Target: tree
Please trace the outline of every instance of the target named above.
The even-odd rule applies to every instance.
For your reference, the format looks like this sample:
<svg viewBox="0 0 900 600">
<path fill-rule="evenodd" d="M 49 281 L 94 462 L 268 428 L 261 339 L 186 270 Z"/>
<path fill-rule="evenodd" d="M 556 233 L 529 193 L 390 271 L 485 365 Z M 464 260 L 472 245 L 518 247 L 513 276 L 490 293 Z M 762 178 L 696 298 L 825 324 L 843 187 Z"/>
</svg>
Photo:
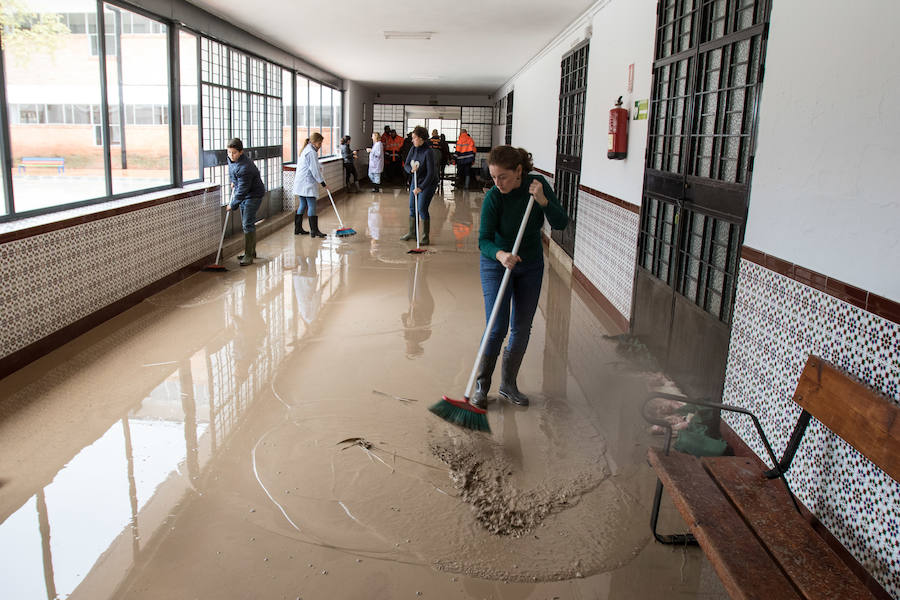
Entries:
<svg viewBox="0 0 900 600">
<path fill-rule="evenodd" d="M 21 0 L 3 0 L 0 5 L 0 47 L 4 52 L 14 55 L 19 64 L 26 64 L 30 56 L 37 50 L 52 56 L 62 44 L 63 36 L 69 34 L 70 30 L 62 21 L 62 15 L 54 13 L 46 13 L 40 14 L 32 10 Z"/>
</svg>

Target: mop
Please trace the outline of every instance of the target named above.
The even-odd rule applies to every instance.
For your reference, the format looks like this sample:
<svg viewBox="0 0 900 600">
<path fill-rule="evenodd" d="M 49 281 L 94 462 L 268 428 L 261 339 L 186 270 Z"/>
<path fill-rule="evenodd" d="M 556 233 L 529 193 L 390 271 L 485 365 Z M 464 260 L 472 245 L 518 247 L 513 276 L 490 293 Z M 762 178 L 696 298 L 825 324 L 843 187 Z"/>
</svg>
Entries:
<svg viewBox="0 0 900 600">
<path fill-rule="evenodd" d="M 486 416 L 487 410 L 475 407 L 469 403 L 479 364 L 485 351 L 489 335 L 497 316 L 512 270 L 506 267 L 491 313 L 484 331 L 479 349 L 466 387 L 465 396 L 463 400 L 452 399 L 444 395 L 441 401 L 429 407 L 429 411 L 449 422 L 469 429 L 490 432 L 490 427 Z M 519 228 L 511 253 L 516 255 L 520 246 L 524 231 L 534 203 L 534 197 L 531 196 Z"/>
<path fill-rule="evenodd" d="M 419 220 L 418 209 L 418 194 L 416 194 L 415 199 L 414 210 L 416 229 L 416 247 L 406 252 L 409 254 L 418 254 L 427 253 L 426 249 L 420 246 Z M 413 172 L 413 189 L 417 189 L 417 176 L 416 172 Z"/>
<path fill-rule="evenodd" d="M 349 227 L 345 227 L 339 214 L 332 196 L 330 190 L 326 187 L 327 192 L 333 207 L 336 215 L 339 221 L 340 228 L 336 230 L 336 235 L 340 237 L 355 235 L 357 232 L 353 229 Z"/>
<path fill-rule="evenodd" d="M 226 267 L 219 263 L 223 246 L 224 238 L 228 222 L 227 215 L 230 213 L 226 212 L 226 217 L 224 220 L 221 238 L 216 257 L 215 262 L 204 266 L 202 270 L 207 271 L 227 271 Z"/>
</svg>

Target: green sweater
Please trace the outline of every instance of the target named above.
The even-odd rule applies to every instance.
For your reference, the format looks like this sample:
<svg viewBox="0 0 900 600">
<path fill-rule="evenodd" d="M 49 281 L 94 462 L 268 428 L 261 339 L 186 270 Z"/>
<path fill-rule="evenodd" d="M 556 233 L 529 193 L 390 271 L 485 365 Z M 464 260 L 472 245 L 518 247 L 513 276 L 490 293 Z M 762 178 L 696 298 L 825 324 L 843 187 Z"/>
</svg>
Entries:
<svg viewBox="0 0 900 600">
<path fill-rule="evenodd" d="M 551 187 L 541 175 L 530 173 L 523 177 L 522 185 L 508 194 L 502 194 L 495 185 L 484 196 L 481 214 L 479 237 L 479 248 L 483 256 L 496 260 L 497 250 L 511 252 L 530 197 L 529 188 L 532 181 L 537 180 L 541 182 L 548 202 L 547 207 L 542 207 L 535 201 L 523 235 L 518 254 L 525 263 L 542 257 L 542 248 L 541 231 L 545 215 L 553 229 L 562 230 L 568 225 L 568 218 Z"/>
</svg>

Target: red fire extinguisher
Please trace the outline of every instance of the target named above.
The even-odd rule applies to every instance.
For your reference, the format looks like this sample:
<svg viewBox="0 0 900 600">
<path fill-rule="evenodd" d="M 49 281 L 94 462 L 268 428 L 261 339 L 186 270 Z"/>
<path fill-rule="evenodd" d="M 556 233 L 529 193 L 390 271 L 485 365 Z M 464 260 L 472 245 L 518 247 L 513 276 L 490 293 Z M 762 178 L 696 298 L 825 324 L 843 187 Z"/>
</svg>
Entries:
<svg viewBox="0 0 900 600">
<path fill-rule="evenodd" d="M 628 110 L 622 107 L 622 97 L 620 96 L 616 103 L 616 107 L 610 110 L 609 119 L 609 126 L 608 137 L 609 141 L 608 154 L 608 159 L 625 159 L 627 156 L 627 137 L 628 115 Z"/>
</svg>

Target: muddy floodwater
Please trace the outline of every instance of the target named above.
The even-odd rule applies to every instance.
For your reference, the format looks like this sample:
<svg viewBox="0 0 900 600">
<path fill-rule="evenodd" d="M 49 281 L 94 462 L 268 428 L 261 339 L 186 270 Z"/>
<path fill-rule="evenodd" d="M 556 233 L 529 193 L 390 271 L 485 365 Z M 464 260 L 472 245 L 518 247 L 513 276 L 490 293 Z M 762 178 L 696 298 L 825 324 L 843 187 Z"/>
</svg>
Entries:
<svg viewBox="0 0 900 600">
<path fill-rule="evenodd" d="M 427 410 L 444 395 L 462 398 L 486 320 L 478 272 L 477 236 L 481 194 L 456 194 L 449 186 L 432 201 L 431 245 L 427 254 L 407 254 L 407 197 L 399 190 L 351 195 L 342 202 L 342 218 L 358 235 L 320 239 L 293 235 L 288 225 L 258 243 L 258 263 L 243 269 L 229 256 L 226 273 L 199 273 L 167 289 L 0 381 L 0 597 L 14 599 L 367 599 L 424 598 L 559 599 L 726 598 L 724 591 L 699 549 L 662 547 L 651 538 L 648 522 L 656 479 L 646 462 L 646 447 L 662 445 L 640 417 L 639 406 L 649 389 L 673 389 L 665 377 L 619 351 L 614 323 L 572 277 L 564 261 L 548 255 L 539 308 L 517 385 L 532 401 L 522 408 L 498 397 L 499 364 L 487 407 L 491 433 L 459 429 Z M 660 526 L 668 532 L 685 527 L 668 503 Z M 323 232 L 338 226 L 329 208 L 320 210 Z"/>
</svg>

